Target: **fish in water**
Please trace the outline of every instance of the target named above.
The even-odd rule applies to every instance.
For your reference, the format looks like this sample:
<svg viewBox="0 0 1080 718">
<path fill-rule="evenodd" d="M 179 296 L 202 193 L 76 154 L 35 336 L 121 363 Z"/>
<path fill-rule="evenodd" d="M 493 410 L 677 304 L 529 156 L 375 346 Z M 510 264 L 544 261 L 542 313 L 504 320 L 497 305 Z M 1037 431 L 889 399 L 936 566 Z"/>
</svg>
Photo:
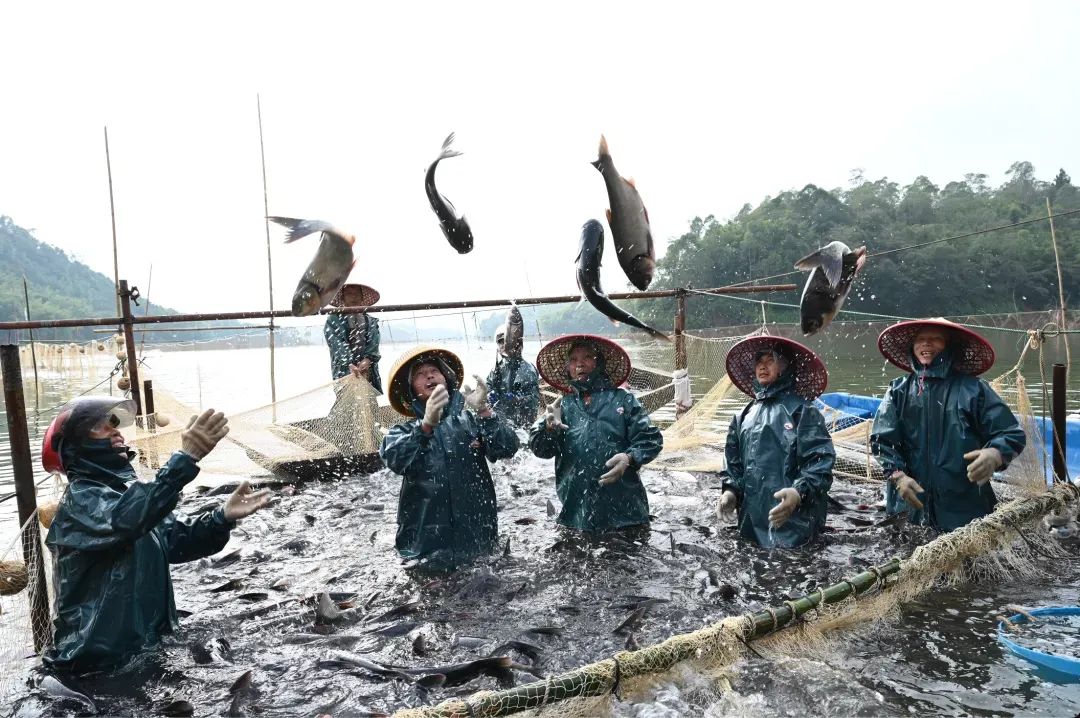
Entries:
<svg viewBox="0 0 1080 718">
<path fill-rule="evenodd" d="M 604 232 L 602 224 L 595 220 L 589 220 L 583 225 L 579 245 L 579 252 L 576 259 L 576 277 L 578 286 L 584 298 L 596 309 L 613 321 L 623 323 L 644 330 L 656 338 L 671 341 L 665 334 L 650 327 L 612 302 L 604 292 L 600 284 L 600 268 L 603 254 Z"/>
<path fill-rule="evenodd" d="M 299 317 L 312 315 L 328 304 L 337 295 L 356 263 L 353 253 L 356 236 L 340 231 L 327 222 L 316 220 L 302 220 L 285 217 L 270 216 L 268 219 L 289 229 L 289 233 L 285 241 L 290 243 L 315 232 L 320 233 L 320 242 L 317 252 L 299 282 L 293 296 L 292 305 L 292 314 Z"/>
<path fill-rule="evenodd" d="M 95 715 L 98 711 L 97 707 L 91 699 L 85 695 L 69 688 L 62 683 L 56 678 L 50 675 L 45 675 L 37 686 L 51 697 L 59 701 L 68 701 L 80 704 Z"/>
<path fill-rule="evenodd" d="M 445 676 L 445 686 L 452 687 L 466 683 L 481 675 L 495 675 L 509 668 L 513 664 L 510 656 L 503 655 L 479 659 L 462 663 L 426 668 L 411 668 L 393 667 L 405 674 L 416 676 L 429 676 L 439 674 Z"/>
<path fill-rule="evenodd" d="M 701 558 L 720 561 L 722 558 L 717 552 L 697 544 L 680 542 L 674 545 L 680 551 L 689 555 Z"/>
<path fill-rule="evenodd" d="M 504 345 L 503 351 L 507 356 L 514 357 L 520 357 L 523 349 L 523 342 L 524 328 L 523 319 L 520 311 L 516 305 L 512 305 L 507 313 L 505 324 Z"/>
<path fill-rule="evenodd" d="M 425 190 L 430 203 L 440 223 L 440 227 L 451 246 L 460 254 L 469 253 L 473 248 L 474 241 L 472 232 L 464 216 L 458 217 L 456 210 L 451 202 L 436 189 L 435 182 L 435 171 L 440 161 L 447 158 L 459 156 L 460 152 L 450 149 L 455 137 L 453 132 L 445 139 L 440 153 L 427 170 L 425 181 Z"/>
<path fill-rule="evenodd" d="M 159 710 L 161 715 L 181 718 L 193 716 L 195 711 L 194 705 L 190 701 L 182 700 L 174 700 L 162 705 Z"/>
<path fill-rule="evenodd" d="M 616 170 L 605 139 L 602 134 L 600 141 L 597 160 L 591 163 L 603 176 L 607 190 L 609 202 L 607 218 L 620 264 L 631 283 L 640 290 L 647 289 L 652 280 L 656 265 L 654 244 L 649 223 L 648 213 L 633 182 L 620 176 Z"/>
<path fill-rule="evenodd" d="M 866 262 L 866 247 L 860 247 L 853 251 L 844 242 L 834 241 L 817 251 L 797 261 L 794 268 L 810 272 L 800 302 L 801 327 L 804 335 L 809 336 L 824 329 L 837 315 L 850 291 L 853 281 Z"/>
<path fill-rule="evenodd" d="M 639 625 L 648 610 L 648 606 L 641 606 L 635 610 L 613 630 L 613 633 L 632 633 Z"/>
</svg>

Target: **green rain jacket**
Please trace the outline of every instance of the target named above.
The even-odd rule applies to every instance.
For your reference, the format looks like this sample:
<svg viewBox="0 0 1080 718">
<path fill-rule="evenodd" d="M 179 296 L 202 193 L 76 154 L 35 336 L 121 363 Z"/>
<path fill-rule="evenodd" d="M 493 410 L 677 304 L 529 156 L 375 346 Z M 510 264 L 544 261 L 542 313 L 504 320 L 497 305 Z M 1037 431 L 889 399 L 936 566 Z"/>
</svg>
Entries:
<svg viewBox="0 0 1080 718">
<path fill-rule="evenodd" d="M 900 498 L 892 481 L 886 484 L 887 511 L 891 514 L 907 511 L 912 522 L 951 531 L 993 511 L 997 500 L 989 482 L 979 486 L 968 481 L 964 453 L 983 448 L 996 448 L 1001 454 L 1005 466 L 1025 448 L 1026 436 L 1012 412 L 986 382 L 975 376 L 953 371 L 951 354 L 947 348 L 924 370 L 892 381 L 877 411 L 871 435 L 871 446 L 887 478 L 897 469 L 912 477 L 925 491 L 919 497 L 925 508 L 918 511 Z M 911 366 L 920 366 L 912 356 Z"/>
<path fill-rule="evenodd" d="M 738 498 L 738 522 L 741 534 L 765 547 L 796 548 L 813 540 L 825 525 L 827 510 L 827 495 L 831 485 L 835 451 L 823 417 L 817 409 L 794 391 L 794 376 L 789 368 L 771 385 L 763 387 L 754 380 L 755 399 L 733 418 L 727 437 L 725 451 L 727 464 L 721 488 L 733 491 Z M 768 514 L 779 502 L 772 496 L 782 488 L 796 488 L 801 500 L 794 513 L 782 526 L 770 531 Z"/>
<path fill-rule="evenodd" d="M 332 378 L 336 380 L 347 375 L 350 371 L 350 364 L 358 364 L 365 358 L 372 360 L 367 379 L 379 394 L 383 393 L 378 363 L 380 359 L 380 332 L 378 320 L 365 313 L 360 314 L 332 314 L 328 317 L 324 327 L 324 337 L 330 352 Z"/>
<path fill-rule="evenodd" d="M 536 419 L 540 400 L 539 387 L 539 376 L 535 367 L 520 357 L 500 357 L 495 366 L 489 374 L 487 380 L 489 392 L 489 400 L 494 410 L 502 414 L 514 425 L 520 427 L 527 427 Z"/>
<path fill-rule="evenodd" d="M 497 543 L 497 506 L 494 485 L 486 462 L 512 457 L 520 446 L 513 427 L 497 414 L 483 419 L 466 410 L 464 399 L 449 380 L 450 400 L 439 423 L 430 436 L 421 429 L 425 403 L 417 399 L 411 404 L 417 419 L 394 426 L 383 440 L 381 456 L 391 470 L 403 476 L 398 505 L 396 548 L 405 559 L 423 559 L 430 568 L 449 570 L 477 556 L 492 551 Z"/>
<path fill-rule="evenodd" d="M 585 382 L 571 382 L 572 393 L 564 397 L 561 405 L 563 422 L 569 429 L 548 431 L 542 418 L 530 428 L 530 447 L 538 458 L 555 458 L 556 490 L 562 505 L 557 521 L 564 526 L 591 532 L 612 530 L 649 524 L 648 497 L 639 475 L 640 467 L 654 459 L 662 450 L 663 438 L 637 399 L 628 391 L 614 387 L 602 367 L 598 367 Z M 632 464 L 616 482 L 606 486 L 599 484 L 599 477 L 610 470 L 605 463 L 617 453 L 628 453 Z"/>
<path fill-rule="evenodd" d="M 54 644 L 42 658 L 50 668 L 82 673 L 116 667 L 178 628 L 169 564 L 190 561 L 216 553 L 226 545 L 233 524 L 225 520 L 222 508 L 192 518 L 173 512 L 183 487 L 197 476 L 199 468 L 190 457 L 177 451 L 151 482 L 140 482 L 128 458 L 111 449 L 107 440 L 87 440 L 70 461 L 65 457 L 70 482 L 45 540 L 55 558 L 56 615 Z"/>
</svg>

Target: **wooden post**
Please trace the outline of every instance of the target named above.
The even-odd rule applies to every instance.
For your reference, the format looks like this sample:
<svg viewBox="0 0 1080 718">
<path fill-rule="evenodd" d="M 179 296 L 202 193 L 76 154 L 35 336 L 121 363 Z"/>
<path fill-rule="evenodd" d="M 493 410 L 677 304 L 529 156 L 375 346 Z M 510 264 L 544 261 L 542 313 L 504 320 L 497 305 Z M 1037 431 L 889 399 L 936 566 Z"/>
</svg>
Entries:
<svg viewBox="0 0 1080 718">
<path fill-rule="evenodd" d="M 684 334 L 686 317 L 686 300 L 687 294 L 685 290 L 679 289 L 676 295 L 677 308 L 674 320 L 675 350 L 675 369 L 687 369 L 687 357 Z"/>
<path fill-rule="evenodd" d="M 137 420 L 143 414 L 140 396 L 140 386 L 138 374 L 138 362 L 133 332 L 131 305 L 132 292 L 128 287 L 127 280 L 119 280 L 120 289 L 118 294 L 121 304 L 121 313 L 126 350 L 131 396 L 135 403 Z"/>
<path fill-rule="evenodd" d="M 41 552 L 40 524 L 35 518 L 36 506 L 36 491 L 22 383 L 21 366 L 17 344 L 0 345 L 0 369 L 3 375 L 4 398 L 7 415 L 11 460 L 14 478 L 20 525 L 25 527 L 21 536 L 25 563 L 29 573 L 29 597 L 31 605 L 31 620 L 35 651 L 39 652 L 51 642 L 48 601 L 43 562 Z"/>
<path fill-rule="evenodd" d="M 1061 331 L 1060 338 L 1064 344 L 1066 361 L 1065 365 L 1067 374 L 1071 369 L 1071 358 L 1068 335 L 1065 331 L 1067 327 L 1067 320 L 1065 299 L 1061 266 L 1052 211 L 1049 198 L 1046 198 L 1046 203 L 1052 244 L 1054 252 L 1058 283 L 1060 308 L 1059 321 Z"/>
<path fill-rule="evenodd" d="M 146 427 L 150 433 L 156 433 L 156 419 L 152 384 L 152 380 L 148 379 L 143 382 L 145 407 Z"/>
<path fill-rule="evenodd" d="M 1066 366 L 1056 362 L 1053 366 L 1052 393 L 1053 456 L 1054 478 L 1056 482 L 1063 482 L 1068 481 L 1066 457 Z"/>
<path fill-rule="evenodd" d="M 35 389 L 35 407 L 38 408 L 40 403 L 40 396 L 38 372 L 34 339 L 32 328 L 29 332 L 31 356 L 33 366 Z M 23 275 L 23 281 L 25 305 L 26 320 L 31 322 L 30 308 L 26 278 Z"/>
</svg>

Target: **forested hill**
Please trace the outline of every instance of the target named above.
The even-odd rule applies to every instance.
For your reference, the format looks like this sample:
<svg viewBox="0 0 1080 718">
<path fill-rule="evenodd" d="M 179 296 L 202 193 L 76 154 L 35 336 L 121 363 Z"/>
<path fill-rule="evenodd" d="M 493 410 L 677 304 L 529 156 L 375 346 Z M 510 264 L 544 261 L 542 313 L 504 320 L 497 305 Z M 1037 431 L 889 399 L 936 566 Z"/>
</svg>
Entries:
<svg viewBox="0 0 1080 718">
<path fill-rule="evenodd" d="M 904 187 L 885 178 L 871 181 L 857 174 L 847 189 L 825 190 L 813 185 L 765 199 L 756 208 L 748 204 L 730 220 L 721 221 L 712 216 L 692 219 L 689 231 L 669 244 L 652 288 L 717 287 L 790 272 L 797 260 L 836 239 L 854 248 L 865 244 L 870 254 L 1045 216 L 1048 198 L 1055 214 L 1080 209 L 1080 192 L 1063 169 L 1050 181 L 1039 180 L 1030 162 L 1016 162 L 1009 168 L 1004 185 L 990 187 L 984 174 L 971 174 L 939 186 L 923 175 Z M 1057 275 L 1048 222 L 1040 222 L 870 258 L 844 308 L 900 316 L 928 316 L 1040 310 L 1058 305 Z M 1067 304 L 1073 307 L 1080 301 L 1080 214 L 1055 220 Z M 753 321 L 762 315 L 757 305 L 730 300 L 698 298 L 690 302 L 690 326 L 698 328 Z M 672 302 L 636 302 L 627 308 L 669 326 Z M 798 292 L 760 297 L 798 304 Z M 803 284 L 807 275 L 802 272 L 773 280 Z"/>
</svg>

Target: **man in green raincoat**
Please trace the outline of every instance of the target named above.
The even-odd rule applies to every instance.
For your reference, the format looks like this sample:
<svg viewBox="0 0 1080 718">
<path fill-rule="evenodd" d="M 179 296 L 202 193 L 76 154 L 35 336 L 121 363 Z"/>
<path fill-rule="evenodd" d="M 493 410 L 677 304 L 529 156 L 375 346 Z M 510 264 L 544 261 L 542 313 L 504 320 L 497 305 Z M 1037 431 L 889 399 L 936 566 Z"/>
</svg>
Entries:
<svg viewBox="0 0 1080 718">
<path fill-rule="evenodd" d="M 495 490 L 487 462 L 513 457 L 520 445 L 513 427 L 487 405 L 487 386 L 476 376 L 477 386 L 463 393 L 457 387 L 463 369 L 460 359 L 450 351 L 422 345 L 403 354 L 392 369 L 389 384 L 389 403 L 401 414 L 414 419 L 395 425 L 382 442 L 381 456 L 391 470 L 403 476 L 398 508 L 396 546 L 403 558 L 421 560 L 431 570 L 450 570 L 473 558 L 494 550 L 497 542 L 497 510 Z"/>
<path fill-rule="evenodd" d="M 221 508 L 190 518 L 174 511 L 182 490 L 200 472 L 197 464 L 228 432 L 227 419 L 211 409 L 191 419 L 181 436 L 181 447 L 157 473 L 155 481 L 138 481 L 120 427 L 133 421 L 135 410 L 134 402 L 110 397 L 81 397 L 63 407 L 46 432 L 41 460 L 47 471 L 66 473 L 69 483 L 45 539 L 55 558 L 56 615 L 54 645 L 42 656 L 47 667 L 79 673 L 113 669 L 178 628 L 169 564 L 194 560 L 222 550 L 236 521 L 266 506 L 270 491 L 252 492 L 248 482 L 242 482 Z"/>
<path fill-rule="evenodd" d="M 505 325 L 499 327 L 494 336 L 498 353 L 496 364 L 488 376 L 487 382 L 490 392 L 489 399 L 494 409 L 502 414 L 513 424 L 518 427 L 528 427 L 537 417 L 540 399 L 539 388 L 539 376 L 535 367 L 522 358 L 522 347 L 520 343 L 513 347 L 505 346 L 506 331 Z"/>
<path fill-rule="evenodd" d="M 649 525 L 648 497 L 639 475 L 640 468 L 658 455 L 663 447 L 663 437 L 636 398 L 629 392 L 618 387 L 628 379 L 631 367 L 629 356 L 615 343 L 603 338 L 586 335 L 572 335 L 553 340 L 540 351 L 537 361 L 540 372 L 547 382 L 564 393 L 530 429 L 530 447 L 538 458 L 555 458 L 556 488 L 562 507 L 557 520 L 563 526 L 590 532 L 599 532 Z"/>
<path fill-rule="evenodd" d="M 753 399 L 731 422 L 725 448 L 726 466 L 719 509 L 722 516 L 736 509 L 740 534 L 764 547 L 796 548 L 813 540 L 825 526 L 828 494 L 836 454 L 822 414 L 810 403 L 827 386 L 827 372 L 821 360 L 804 345 L 781 337 L 755 336 L 737 343 L 727 354 L 727 372 L 732 381 Z"/>
<path fill-rule="evenodd" d="M 324 337 L 330 352 L 332 379 L 337 380 L 351 373 L 355 376 L 366 379 L 378 393 L 382 394 L 382 386 L 378 363 L 380 359 L 380 332 L 378 320 L 365 312 L 357 314 L 329 314 L 324 327 Z M 368 307 L 376 303 L 380 297 L 376 289 L 360 284 L 345 284 L 332 302 L 334 307 Z"/>
<path fill-rule="evenodd" d="M 889 481 L 886 487 L 886 504 L 889 514 L 907 513 L 911 521 L 949 532 L 993 511 L 997 498 L 989 482 L 995 470 L 1004 469 L 1026 446 L 1026 436 L 1012 412 L 987 383 L 978 377 L 994 364 L 994 352 L 990 344 L 975 332 L 945 320 L 904 321 L 887 328 L 879 337 L 878 348 L 889 361 L 909 373 L 892 381 L 877 411 L 871 435 L 871 447 Z"/>
</svg>

